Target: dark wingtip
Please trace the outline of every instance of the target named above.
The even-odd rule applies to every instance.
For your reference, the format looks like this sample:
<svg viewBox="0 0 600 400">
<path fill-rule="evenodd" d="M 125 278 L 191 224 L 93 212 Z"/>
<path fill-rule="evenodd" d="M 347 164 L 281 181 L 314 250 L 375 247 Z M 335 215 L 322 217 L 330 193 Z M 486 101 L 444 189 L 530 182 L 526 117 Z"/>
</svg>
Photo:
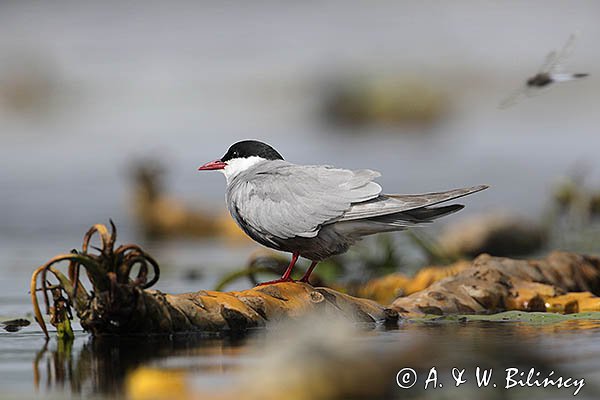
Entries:
<svg viewBox="0 0 600 400">
<path fill-rule="evenodd" d="M 489 188 L 491 186 L 487 185 L 476 185 L 478 186 L 474 186 L 467 189 L 468 194 L 479 192 Z"/>
<path fill-rule="evenodd" d="M 465 206 L 461 204 L 452 204 L 452 205 L 437 207 L 425 207 L 405 212 L 402 214 L 406 214 L 420 221 L 417 222 L 433 222 L 433 220 L 462 210 Z"/>
</svg>

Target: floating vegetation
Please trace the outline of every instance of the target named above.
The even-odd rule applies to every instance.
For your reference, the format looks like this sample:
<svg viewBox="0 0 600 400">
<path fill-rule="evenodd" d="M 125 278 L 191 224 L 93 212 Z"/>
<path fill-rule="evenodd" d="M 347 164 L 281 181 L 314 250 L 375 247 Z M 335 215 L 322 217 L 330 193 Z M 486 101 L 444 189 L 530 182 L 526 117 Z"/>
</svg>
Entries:
<svg viewBox="0 0 600 400">
<path fill-rule="evenodd" d="M 382 304 L 389 304 L 397 298 L 409 295 L 425 289 L 435 282 L 450 276 L 454 276 L 471 266 L 471 262 L 464 260 L 448 266 L 433 266 L 420 269 L 413 277 L 400 273 L 395 273 L 371 280 L 359 287 L 356 292 L 356 296 L 373 299 Z"/>
<path fill-rule="evenodd" d="M 250 328 L 263 327 L 269 322 L 302 315 L 315 311 L 365 322 L 396 322 L 399 313 L 405 316 L 463 314 L 487 314 L 511 310 L 569 313 L 600 311 L 600 299 L 594 295 L 600 287 L 600 258 L 556 252 L 542 260 L 526 261 L 482 255 L 471 263 L 463 262 L 450 267 L 426 269 L 412 279 L 397 279 L 396 293 L 403 289 L 408 296 L 395 299 L 389 309 L 371 300 L 353 297 L 328 288 L 315 288 L 306 283 L 290 282 L 261 286 L 238 292 L 203 291 L 174 295 L 147 289 L 158 281 L 160 270 L 157 262 L 137 245 L 129 244 L 115 247 L 116 229 L 111 220 L 111 233 L 103 224 L 94 225 L 84 236 L 82 250 L 56 256 L 34 271 L 31 281 L 31 294 L 35 317 L 47 336 L 48 332 L 38 303 L 37 292 L 42 291 L 46 312 L 60 337 L 73 338 L 71 309 L 75 309 L 84 329 L 95 335 L 108 334 L 146 334 L 188 332 L 216 333 L 243 332 Z M 89 292 L 79 280 L 81 267 L 85 270 L 92 287 Z M 100 237 L 101 247 L 94 253 L 89 252 L 91 239 L 96 234 Z M 56 268 L 60 262 L 68 262 L 68 272 L 65 276 Z M 385 294 L 390 294 L 390 284 L 383 284 Z M 50 275 L 58 281 L 54 285 L 47 281 Z M 361 294 L 369 295 L 366 287 Z"/>
<path fill-rule="evenodd" d="M 160 271 L 157 262 L 137 245 L 129 244 L 114 248 L 116 239 L 116 228 L 111 221 L 112 232 L 100 224 L 94 225 L 85 235 L 81 252 L 75 251 L 55 257 L 34 271 L 31 281 L 31 295 L 36 319 L 47 336 L 48 332 L 37 299 L 38 289 L 43 293 L 46 312 L 61 336 L 73 336 L 70 328 L 71 308 L 75 309 L 83 328 L 95 335 L 108 334 L 169 334 L 179 332 L 221 333 L 226 332 L 242 332 L 250 328 L 263 327 L 267 322 L 289 317 L 294 317 L 314 311 L 333 314 L 364 322 L 396 321 L 397 314 L 370 300 L 357 298 L 326 288 L 315 288 L 308 284 L 292 282 L 262 286 L 239 292 L 204 291 L 174 295 L 147 289 L 158 281 Z M 100 236 L 101 245 L 97 253 L 89 253 L 89 242 L 96 233 Z M 79 280 L 80 268 L 85 269 L 93 290 L 87 291 Z M 67 277 L 56 268 L 56 264 L 69 261 Z M 48 283 L 49 272 L 59 282 L 52 285 Z M 51 306 L 49 293 L 53 294 L 53 301 Z M 149 280 L 151 270 L 153 274 Z"/>
<path fill-rule="evenodd" d="M 561 252 L 553 252 L 547 258 L 539 260 L 518 260 L 481 255 L 472 262 L 472 266 L 454 275 L 434 283 L 423 290 L 404 297 L 397 298 L 390 307 L 403 315 L 434 314 L 438 315 L 459 314 L 489 314 L 510 310 L 533 311 L 549 311 L 567 313 L 590 311 L 600 311 L 600 299 L 591 293 L 600 293 L 600 258 Z"/>
<path fill-rule="evenodd" d="M 549 312 L 526 312 L 513 310 L 494 314 L 489 314 L 485 315 L 479 314 L 457 314 L 441 316 L 437 315 L 427 315 L 420 317 L 411 318 L 409 322 L 446 322 L 450 323 L 479 322 L 521 322 L 529 324 L 538 325 L 554 324 L 572 321 L 593 321 L 595 327 L 600 327 L 600 311 L 594 312 L 586 312 L 570 314 L 560 314 Z"/>
<path fill-rule="evenodd" d="M 119 305 L 120 301 L 128 309 L 136 303 L 135 298 L 139 292 L 154 285 L 159 279 L 159 267 L 155 260 L 147 254 L 137 245 L 127 244 L 114 249 L 116 238 L 116 229 L 111 220 L 112 233 L 104 225 L 96 224 L 84 236 L 82 250 L 56 256 L 34 271 L 31 280 L 31 296 L 35 317 L 44 332 L 48 336 L 46 325 L 42 316 L 37 297 L 38 290 L 42 291 L 46 313 L 50 317 L 50 321 L 58 330 L 72 336 L 72 332 L 70 328 L 71 308 L 75 308 L 83 326 L 87 330 L 94 331 L 96 325 L 104 323 L 116 326 L 126 324 L 127 320 L 120 320 L 127 314 Z M 89 253 L 90 241 L 95 234 L 99 235 L 102 246 L 97 254 Z M 93 291 L 89 292 L 84 288 L 79 278 L 82 266 L 93 286 Z M 68 261 L 68 277 L 60 272 L 54 265 Z M 59 281 L 53 285 L 48 284 L 48 272 Z M 135 278 L 130 277 L 136 264 L 139 268 Z M 53 294 L 53 306 L 50 305 L 49 293 Z M 149 279 L 150 270 L 154 275 Z"/>
</svg>

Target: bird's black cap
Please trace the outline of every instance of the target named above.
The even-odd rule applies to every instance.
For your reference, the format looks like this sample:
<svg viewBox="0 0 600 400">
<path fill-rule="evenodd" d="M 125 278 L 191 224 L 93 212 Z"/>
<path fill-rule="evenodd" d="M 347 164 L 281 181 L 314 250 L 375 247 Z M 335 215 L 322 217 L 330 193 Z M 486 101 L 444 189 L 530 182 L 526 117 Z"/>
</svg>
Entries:
<svg viewBox="0 0 600 400">
<path fill-rule="evenodd" d="M 232 159 L 239 158 L 245 158 L 253 156 L 257 156 L 269 160 L 283 160 L 283 157 L 274 149 L 269 144 L 254 140 L 243 140 L 232 145 L 221 159 L 221 161 L 225 162 Z"/>
</svg>

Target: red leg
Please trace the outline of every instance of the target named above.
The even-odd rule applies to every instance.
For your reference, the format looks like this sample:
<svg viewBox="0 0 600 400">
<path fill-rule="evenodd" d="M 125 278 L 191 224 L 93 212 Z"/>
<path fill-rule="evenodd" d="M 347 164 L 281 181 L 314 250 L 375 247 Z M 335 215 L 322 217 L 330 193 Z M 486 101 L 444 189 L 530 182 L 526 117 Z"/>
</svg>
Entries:
<svg viewBox="0 0 600 400">
<path fill-rule="evenodd" d="M 309 283 L 309 278 L 312 272 L 317 265 L 318 263 L 318 261 L 312 261 L 312 262 L 309 268 L 301 279 L 299 280 L 300 282 Z"/>
<path fill-rule="evenodd" d="M 293 253 L 291 261 L 288 267 L 280 279 L 264 282 L 257 285 L 258 286 L 277 283 L 284 282 L 288 282 L 292 281 L 291 277 L 291 273 L 294 266 L 299 256 L 299 253 Z"/>
</svg>

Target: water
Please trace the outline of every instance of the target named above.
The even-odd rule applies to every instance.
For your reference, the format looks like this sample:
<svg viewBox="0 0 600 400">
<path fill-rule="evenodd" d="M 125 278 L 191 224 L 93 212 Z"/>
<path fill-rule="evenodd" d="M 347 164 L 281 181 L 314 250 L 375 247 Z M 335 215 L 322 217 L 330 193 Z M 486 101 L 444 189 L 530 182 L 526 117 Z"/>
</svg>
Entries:
<svg viewBox="0 0 600 400">
<path fill-rule="evenodd" d="M 71 348 L 65 348 L 53 339 L 47 345 L 41 334 L 33 329 L 26 329 L 16 334 L 0 333 L 0 373 L 4 397 L 32 397 L 38 393 L 56 397 L 67 395 L 103 397 L 121 396 L 132 391 L 131 378 L 140 371 L 155 370 L 182 374 L 186 387 L 198 394 L 228 392 L 244 383 L 248 376 L 272 373 L 267 366 L 284 356 L 304 352 L 310 360 L 314 342 L 301 342 L 302 348 L 291 338 L 280 341 L 277 346 L 287 350 L 273 351 L 273 345 L 268 343 L 274 333 L 256 332 L 247 337 L 235 338 L 211 338 L 181 335 L 170 338 L 90 338 L 79 331 Z M 528 372 L 531 367 L 542 372 L 542 380 L 551 369 L 558 375 L 586 380 L 580 398 L 594 398 L 600 389 L 596 384 L 600 375 L 595 359 L 600 355 L 600 347 L 596 344 L 600 335 L 600 323 L 579 321 L 541 327 L 515 323 L 470 323 L 465 325 L 405 324 L 396 330 L 365 329 L 348 337 L 342 336 L 345 351 L 332 352 L 327 359 L 342 355 L 351 359 L 360 348 L 392 372 L 409 366 L 418 371 L 422 378 L 412 392 L 394 388 L 394 399 L 418 391 L 432 367 L 436 367 L 440 382 L 445 383 L 447 394 L 466 393 L 476 397 L 498 395 L 502 390 L 479 390 L 473 380 L 476 367 L 495 370 L 497 386 L 504 386 L 504 369 L 514 367 Z M 542 394 L 548 398 L 563 398 L 573 394 L 566 389 L 549 388 L 545 390 L 527 388 L 520 391 L 516 389 L 506 392 L 510 399 Z M 451 368 L 465 369 L 469 382 L 458 390 L 453 387 Z M 288 367 L 278 371 L 284 383 L 286 375 L 305 367 L 298 357 Z M 393 387 L 396 373 L 391 373 L 383 380 Z M 349 384 L 333 374 L 331 385 Z M 358 372 L 367 367 L 367 359 L 353 366 Z M 393 353 L 393 361 L 388 360 Z"/>
<path fill-rule="evenodd" d="M 189 202 L 223 213 L 224 182 L 220 174 L 198 174 L 196 166 L 221 156 L 232 141 L 252 137 L 270 142 L 289 160 L 301 163 L 327 163 L 352 168 L 368 167 L 384 172 L 380 182 L 391 192 L 419 192 L 485 183 L 493 188 L 465 201 L 468 206 L 460 215 L 502 208 L 538 219 L 554 181 L 579 162 L 588 164 L 590 186 L 600 182 L 597 150 L 600 146 L 596 108 L 600 91 L 594 68 L 600 61 L 600 53 L 593 50 L 600 37 L 598 2 L 456 3 L 381 2 L 376 5 L 331 1 L 320 5 L 267 2 L 245 6 L 233 3 L 197 4 L 148 2 L 142 7 L 112 2 L 61 6 L 28 2 L 0 3 L 0 82 L 11 81 L 21 72 L 47 83 L 34 106 L 16 109 L 0 101 L 0 319 L 29 316 L 28 280 L 33 269 L 55 254 L 79 247 L 82 234 L 94 223 L 116 220 L 120 242 L 142 243 L 164 268 L 158 289 L 173 293 L 211 288 L 220 275 L 244 263 L 253 247 L 198 241 L 144 242 L 129 212 L 129 167 L 136 158 L 154 156 L 166 164 L 169 192 Z M 134 343 L 103 345 L 89 344 L 85 334 L 79 333 L 70 353 L 75 361 L 91 357 L 100 364 L 80 364 L 81 381 L 40 378 L 39 393 L 59 396 L 77 386 L 82 393 L 105 395 L 121 392 L 124 376 L 139 363 L 163 366 L 181 362 L 194 380 L 217 387 L 255 361 L 250 350 L 266 345 L 259 337 L 240 341 L 188 339 L 162 342 L 159 353 Z M 347 135 L 345 128 L 330 125 L 319 116 L 327 81 L 356 73 L 377 76 L 406 76 L 432 83 L 448 100 L 446 113 L 433 125 L 393 127 L 364 126 Z M 562 45 L 571 32 L 581 32 L 569 69 L 592 73 L 589 79 L 555 88 L 505 111 L 497 110 L 497 104 L 541 64 L 547 52 Z M 33 361 L 45 343 L 37 327 L 31 326 L 18 333 L 0 332 L 0 384 L 6 396 L 34 396 Z M 597 326 L 581 331 L 563 328 L 526 333 L 536 351 L 563 355 L 571 367 L 584 374 L 597 374 Z M 377 331 L 367 339 L 381 346 L 415 340 L 425 335 L 433 342 L 451 343 L 457 336 L 481 337 L 491 344 L 520 341 L 522 331 L 506 330 L 507 325 L 491 326 L 474 325 L 447 331 L 429 327 L 404 327 L 394 332 Z M 198 280 L 187 279 L 189 269 L 201 272 Z M 52 341 L 44 358 L 56 353 L 56 343 Z"/>
</svg>

